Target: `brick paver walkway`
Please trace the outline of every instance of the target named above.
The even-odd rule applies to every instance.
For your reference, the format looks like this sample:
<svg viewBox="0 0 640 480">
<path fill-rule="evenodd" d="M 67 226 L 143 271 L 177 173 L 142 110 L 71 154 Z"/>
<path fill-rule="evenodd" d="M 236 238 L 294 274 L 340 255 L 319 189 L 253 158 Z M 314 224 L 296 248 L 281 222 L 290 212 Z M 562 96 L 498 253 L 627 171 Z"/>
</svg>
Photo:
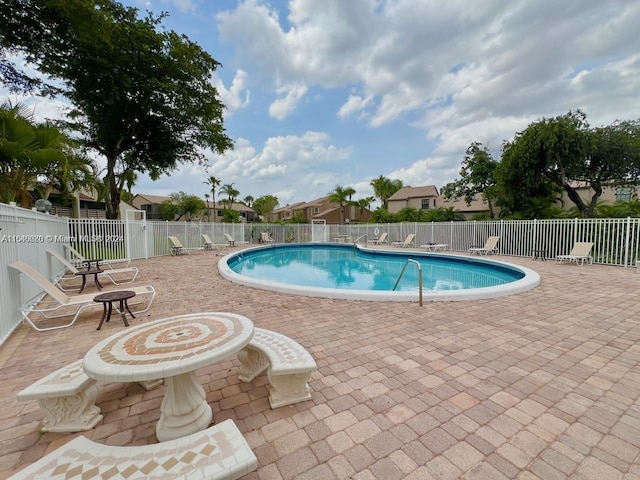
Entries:
<svg viewBox="0 0 640 480">
<path fill-rule="evenodd" d="M 319 367 L 312 380 L 313 400 L 271 411 L 267 397 L 267 381 L 264 375 L 247 384 L 237 381 L 238 360 L 233 358 L 197 371 L 217 420 L 233 418 L 258 457 L 258 469 L 246 479 L 385 479 L 435 479 L 500 480 L 505 479 L 640 480 L 640 274 L 631 268 L 565 265 L 521 259 L 504 259 L 533 268 L 541 274 L 541 285 L 532 291 L 508 297 L 477 301 L 437 303 L 382 303 L 311 298 L 262 291 L 226 282 L 217 274 L 217 252 L 202 252 L 188 256 L 155 258 L 133 262 L 141 269 L 136 285 L 153 284 L 159 294 L 151 310 L 131 321 L 133 325 L 167 316 L 200 311 L 229 311 L 248 316 L 258 326 L 290 335 L 310 351 Z M 71 435 L 38 432 L 43 415 L 35 401 L 18 402 L 16 393 L 49 372 L 82 357 L 95 342 L 125 328 L 117 318 L 95 331 L 102 310 L 83 315 L 72 328 L 40 333 L 21 326 L 0 349 L 0 478 L 4 478 L 67 441 Z M 138 384 L 103 384 L 98 401 L 105 421 L 84 434 L 95 441 L 115 445 L 156 443 L 154 431 L 165 386 L 146 393 Z"/>
</svg>

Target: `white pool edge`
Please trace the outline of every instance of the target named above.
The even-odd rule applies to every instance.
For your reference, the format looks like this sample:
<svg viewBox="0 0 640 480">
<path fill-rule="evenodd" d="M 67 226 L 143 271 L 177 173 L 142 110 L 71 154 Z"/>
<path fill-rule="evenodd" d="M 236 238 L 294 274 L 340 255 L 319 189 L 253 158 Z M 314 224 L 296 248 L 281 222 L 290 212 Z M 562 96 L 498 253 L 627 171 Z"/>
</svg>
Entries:
<svg viewBox="0 0 640 480">
<path fill-rule="evenodd" d="M 277 246 L 259 246 L 228 254 L 221 258 L 218 263 L 218 270 L 222 277 L 234 283 L 269 291 L 313 297 L 354 300 L 377 301 L 402 301 L 407 302 L 419 300 L 417 292 L 398 291 L 400 292 L 386 291 L 347 290 L 300 286 L 256 279 L 241 275 L 233 271 L 226 261 L 238 255 L 268 248 L 277 248 Z M 537 272 L 529 268 L 494 259 L 439 253 L 431 253 L 411 251 L 395 251 L 383 250 L 386 254 L 402 255 L 435 256 L 459 259 L 463 258 L 471 262 L 503 266 L 521 271 L 525 275 L 522 279 L 498 286 L 459 290 L 435 291 L 423 290 L 423 301 L 460 301 L 493 298 L 524 292 L 538 286 L 540 282 L 540 277 Z M 359 250 L 376 253 L 383 253 L 378 249 L 369 249 L 358 246 Z"/>
</svg>

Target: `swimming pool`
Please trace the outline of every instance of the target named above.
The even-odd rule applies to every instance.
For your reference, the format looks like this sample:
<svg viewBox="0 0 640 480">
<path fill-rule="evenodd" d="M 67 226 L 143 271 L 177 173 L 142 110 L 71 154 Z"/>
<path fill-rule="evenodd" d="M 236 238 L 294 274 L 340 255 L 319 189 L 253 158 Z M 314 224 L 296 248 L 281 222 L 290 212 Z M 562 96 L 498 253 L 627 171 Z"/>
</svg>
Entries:
<svg viewBox="0 0 640 480">
<path fill-rule="evenodd" d="M 407 259 L 418 261 L 421 265 L 423 274 L 423 295 L 425 301 L 466 300 L 502 296 L 529 290 L 539 284 L 539 275 L 531 269 L 491 259 L 456 255 L 383 250 L 323 243 L 308 243 L 265 246 L 244 250 L 223 257 L 217 264 L 221 275 L 231 281 L 253 287 L 281 292 L 320 297 L 381 301 L 418 301 L 418 269 L 410 262 L 395 292 L 393 287 Z"/>
</svg>

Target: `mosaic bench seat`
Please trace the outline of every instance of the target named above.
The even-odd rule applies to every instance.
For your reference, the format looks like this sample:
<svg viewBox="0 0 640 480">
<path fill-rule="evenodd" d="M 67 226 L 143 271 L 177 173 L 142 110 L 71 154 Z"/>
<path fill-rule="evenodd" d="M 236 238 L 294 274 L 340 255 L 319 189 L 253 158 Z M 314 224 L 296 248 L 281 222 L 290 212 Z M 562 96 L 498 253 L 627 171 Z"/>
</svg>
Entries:
<svg viewBox="0 0 640 480">
<path fill-rule="evenodd" d="M 276 408 L 312 399 L 308 382 L 313 371 L 317 370 L 317 366 L 314 360 L 307 350 L 294 340 L 284 335 L 271 331 L 255 327 L 253 339 L 244 349 L 237 353 L 241 364 L 239 379 L 244 382 L 249 382 L 266 370 L 269 382 L 271 386 L 269 400 L 271 408 Z"/>
<path fill-rule="evenodd" d="M 202 431 L 187 436 L 156 444 L 137 446 L 113 446 L 96 443 L 83 436 L 79 436 L 10 477 L 10 480 L 32 480 L 44 478 L 51 480 L 73 480 L 118 479 L 125 480 L 156 478 L 165 480 L 176 479 L 193 479 L 230 480 L 237 479 L 257 468 L 257 460 L 250 447 L 233 421 L 229 419 Z"/>
<path fill-rule="evenodd" d="M 85 431 L 93 428 L 101 421 L 103 417 L 95 403 L 99 390 L 95 380 L 87 376 L 84 372 L 82 364 L 84 360 L 80 359 L 42 378 L 17 394 L 18 400 L 37 400 L 40 406 L 45 411 L 42 432 L 74 432 Z M 163 379 L 139 382 L 147 391 L 163 383 Z"/>
</svg>

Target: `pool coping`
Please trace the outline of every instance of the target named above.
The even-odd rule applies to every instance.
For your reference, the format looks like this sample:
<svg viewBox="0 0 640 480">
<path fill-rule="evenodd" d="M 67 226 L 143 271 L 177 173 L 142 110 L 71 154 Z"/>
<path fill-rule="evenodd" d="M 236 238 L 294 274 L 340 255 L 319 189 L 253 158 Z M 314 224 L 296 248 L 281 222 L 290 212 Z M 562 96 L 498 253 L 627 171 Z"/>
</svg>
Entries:
<svg viewBox="0 0 640 480">
<path fill-rule="evenodd" d="M 404 302 L 419 301 L 419 293 L 414 291 L 383 291 L 349 290 L 302 286 L 269 281 L 247 277 L 234 272 L 228 265 L 228 260 L 244 253 L 279 247 L 276 245 L 268 245 L 248 248 L 238 252 L 234 252 L 222 257 L 218 263 L 218 270 L 222 277 L 232 282 L 255 288 L 282 293 L 324 298 L 372 301 L 391 301 Z M 462 258 L 472 263 L 482 263 L 510 268 L 517 270 L 525 274 L 523 278 L 503 285 L 460 290 L 435 291 L 423 290 L 423 301 L 427 302 L 444 301 L 462 301 L 492 298 L 524 292 L 538 286 L 540 282 L 540 275 L 532 269 L 502 261 L 483 257 L 446 253 L 424 252 L 412 250 L 394 251 L 385 249 L 384 254 L 422 256 L 426 257 L 435 256 L 460 260 Z M 357 244 L 356 248 L 364 252 L 381 253 L 380 249 L 365 248 Z M 311 242 L 304 245 L 320 245 L 324 246 L 333 244 Z"/>
</svg>

